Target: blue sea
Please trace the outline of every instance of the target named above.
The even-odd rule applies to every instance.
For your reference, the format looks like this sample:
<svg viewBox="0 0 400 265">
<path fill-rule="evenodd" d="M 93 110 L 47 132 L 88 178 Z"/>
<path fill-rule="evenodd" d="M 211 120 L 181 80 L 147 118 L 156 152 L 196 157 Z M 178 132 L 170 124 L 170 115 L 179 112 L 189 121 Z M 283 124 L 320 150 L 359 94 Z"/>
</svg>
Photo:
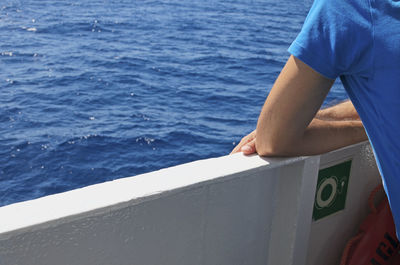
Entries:
<svg viewBox="0 0 400 265">
<path fill-rule="evenodd" d="M 1 0 L 0 8 L 0 206 L 116 179 L 135 175 L 195 160 L 227 155 L 243 136 L 254 129 L 262 105 L 273 83 L 289 55 L 287 49 L 299 31 L 311 4 L 312 0 L 164 0 L 71 0 L 67 1 L 45 0 Z M 336 83 L 324 104 L 347 98 L 340 84 Z"/>
</svg>

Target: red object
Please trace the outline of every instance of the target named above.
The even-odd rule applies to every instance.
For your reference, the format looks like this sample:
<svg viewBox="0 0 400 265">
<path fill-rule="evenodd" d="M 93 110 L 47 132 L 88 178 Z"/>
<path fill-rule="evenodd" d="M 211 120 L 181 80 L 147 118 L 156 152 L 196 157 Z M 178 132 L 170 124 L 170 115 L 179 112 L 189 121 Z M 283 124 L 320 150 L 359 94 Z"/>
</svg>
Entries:
<svg viewBox="0 0 400 265">
<path fill-rule="evenodd" d="M 399 252 L 400 248 L 400 244 L 396 235 L 392 214 L 386 197 L 379 203 L 378 207 L 375 207 L 374 200 L 377 193 L 384 188 L 380 185 L 372 191 L 368 201 L 371 212 L 360 226 L 358 234 L 354 237 L 350 239 L 345 248 L 342 257 L 340 265 L 400 265 L 400 256 Z"/>
</svg>

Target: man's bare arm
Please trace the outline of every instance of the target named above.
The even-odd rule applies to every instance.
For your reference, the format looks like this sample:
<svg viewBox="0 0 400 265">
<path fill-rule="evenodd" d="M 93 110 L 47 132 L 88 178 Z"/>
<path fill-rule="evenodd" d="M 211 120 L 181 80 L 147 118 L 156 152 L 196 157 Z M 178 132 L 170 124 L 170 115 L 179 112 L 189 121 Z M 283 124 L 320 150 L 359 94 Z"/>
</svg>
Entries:
<svg viewBox="0 0 400 265">
<path fill-rule="evenodd" d="M 324 109 L 320 109 L 311 123 L 315 122 L 314 119 L 323 120 L 339 121 L 344 120 L 352 120 L 359 121 L 360 118 L 351 101 L 348 100 L 333 106 Z M 246 136 L 242 138 L 238 145 L 233 149 L 231 153 L 243 152 L 246 154 L 251 154 L 257 151 L 255 149 L 256 129 Z"/>
<path fill-rule="evenodd" d="M 315 118 L 323 120 L 360 120 L 360 118 L 351 101 L 347 100 L 343 102 L 338 104 L 321 110 L 317 112 Z"/>
<path fill-rule="evenodd" d="M 331 120 L 313 119 L 321 105 L 325 97 L 333 83 L 333 80 L 327 79 L 299 60 L 291 56 L 274 85 L 265 103 L 260 115 L 256 131 L 243 138 L 242 142 L 231 152 L 236 152 L 241 151 L 247 154 L 256 152 L 260 155 L 271 156 L 282 156 L 311 155 L 326 152 L 367 139 L 361 122 L 357 120 Z"/>
</svg>

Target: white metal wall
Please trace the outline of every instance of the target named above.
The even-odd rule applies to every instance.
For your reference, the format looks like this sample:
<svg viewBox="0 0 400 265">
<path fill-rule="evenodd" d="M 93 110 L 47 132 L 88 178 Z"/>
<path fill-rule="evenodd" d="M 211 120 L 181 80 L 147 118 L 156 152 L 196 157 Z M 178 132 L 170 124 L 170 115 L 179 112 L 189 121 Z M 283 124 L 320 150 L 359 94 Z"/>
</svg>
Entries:
<svg viewBox="0 0 400 265">
<path fill-rule="evenodd" d="M 286 159 L 266 159 L 256 156 L 246 157 L 241 154 L 199 161 L 146 174 L 105 183 L 0 208 L 0 265 L 40 264 L 44 265 L 83 264 L 87 265 L 134 264 L 153 265 L 205 264 L 209 265 L 270 264 L 329 264 L 324 258 L 337 260 L 344 241 L 351 236 L 361 215 L 365 215 L 364 199 L 379 180 L 371 153 L 368 149 L 368 144 L 363 143 L 321 156 Z M 345 211 L 314 223 L 311 219 L 320 159 L 322 166 L 339 160 L 345 157 L 354 158 L 351 181 L 349 192 L 353 198 L 347 202 Z M 347 218 L 352 218 L 349 227 L 345 225 Z M 338 229 L 344 232 L 338 235 Z"/>
<path fill-rule="evenodd" d="M 369 144 L 365 143 L 353 146 L 322 155 L 320 162 L 320 168 L 325 168 L 345 160 L 352 159 L 350 180 L 348 189 L 345 209 L 337 213 L 317 221 L 311 223 L 311 231 L 308 252 L 307 264 L 313 264 L 335 265 L 339 264 L 342 251 L 349 238 L 355 235 L 358 229 L 359 225 L 368 213 L 367 200 L 372 190 L 381 182 L 372 151 Z"/>
</svg>

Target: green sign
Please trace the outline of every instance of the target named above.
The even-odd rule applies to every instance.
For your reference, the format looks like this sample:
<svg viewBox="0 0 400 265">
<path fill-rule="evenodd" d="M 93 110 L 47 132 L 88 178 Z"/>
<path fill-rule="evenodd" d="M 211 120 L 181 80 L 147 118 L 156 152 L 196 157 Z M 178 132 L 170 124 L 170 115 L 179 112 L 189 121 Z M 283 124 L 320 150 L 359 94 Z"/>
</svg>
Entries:
<svg viewBox="0 0 400 265">
<path fill-rule="evenodd" d="M 313 213 L 313 220 L 315 221 L 330 215 L 344 209 L 345 207 L 346 197 L 349 180 L 351 164 L 351 160 L 326 168 L 319 170 L 316 192 Z"/>
</svg>

